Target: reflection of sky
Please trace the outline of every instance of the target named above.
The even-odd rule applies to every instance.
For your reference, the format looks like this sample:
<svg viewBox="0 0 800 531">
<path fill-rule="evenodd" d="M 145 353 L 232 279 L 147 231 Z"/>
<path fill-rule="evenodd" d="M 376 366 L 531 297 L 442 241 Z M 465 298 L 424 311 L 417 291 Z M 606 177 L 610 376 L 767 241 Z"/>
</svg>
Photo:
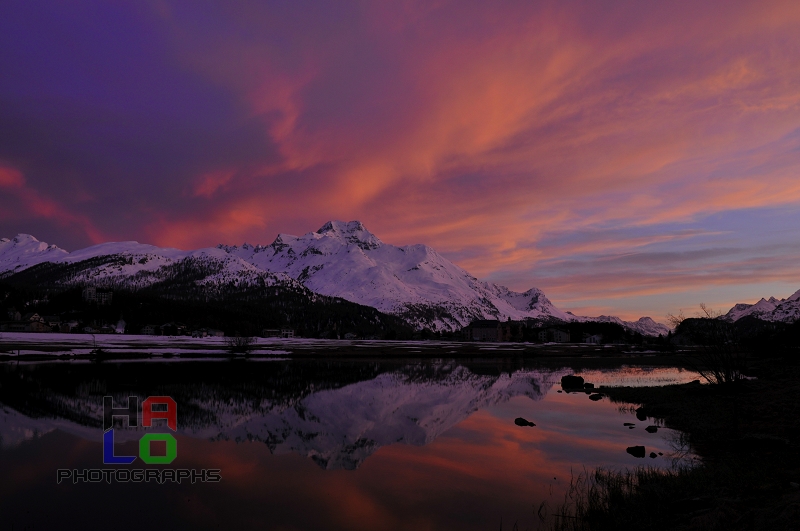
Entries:
<svg viewBox="0 0 800 531">
<path fill-rule="evenodd" d="M 61 3 L 32 0 L 0 3 L 0 237 L 26 232 L 70 250 L 103 240 L 137 240 L 189 249 L 229 242 L 270 243 L 278 232 L 306 233 L 330 219 L 359 219 L 388 243 L 427 243 L 477 276 L 502 280 L 518 291 L 537 285 L 559 304 L 582 313 L 662 316 L 701 302 L 723 306 L 771 295 L 785 296 L 797 290 L 797 208 L 800 203 L 800 121 L 799 4 L 793 0 L 757 2 L 652 2 L 571 0 L 464 2 L 226 2 L 220 6 L 182 0 L 112 3 L 101 0 Z"/>
<path fill-rule="evenodd" d="M 382 447 L 356 470 L 323 470 L 310 459 L 293 454 L 271 455 L 262 443 L 215 442 L 179 436 L 177 466 L 184 468 L 221 468 L 223 479 L 218 485 L 55 485 L 54 476 L 56 468 L 99 467 L 101 445 L 55 432 L 0 453 L 0 469 L 9 480 L 0 484 L 0 510 L 8 523 L 48 528 L 57 522 L 61 525 L 87 523 L 86 529 L 98 529 L 113 519 L 115 529 L 137 528 L 148 521 L 202 529 L 248 528 L 273 529 L 489 529 L 519 521 L 521 529 L 534 524 L 531 507 L 547 500 L 552 506 L 560 502 L 571 475 L 600 465 L 615 468 L 644 464 L 668 467 L 668 457 L 637 459 L 624 452 L 627 446 L 644 445 L 648 451 L 671 453 L 667 429 L 651 435 L 643 430 L 650 422 L 639 422 L 631 413 L 622 413 L 610 401 L 591 402 L 586 394 L 558 393 L 554 387 L 541 402 L 518 396 L 503 404 L 477 412 L 426 446 L 395 444 Z M 119 511 L 133 503 L 148 510 L 119 517 Z M 519 415 L 535 422 L 537 427 L 517 427 L 513 421 Z M 118 454 L 135 453 L 135 443 L 120 444 Z M 38 510 L 42 499 L 48 500 L 45 510 Z M 626 429 L 624 422 L 636 423 L 635 429 Z"/>
</svg>

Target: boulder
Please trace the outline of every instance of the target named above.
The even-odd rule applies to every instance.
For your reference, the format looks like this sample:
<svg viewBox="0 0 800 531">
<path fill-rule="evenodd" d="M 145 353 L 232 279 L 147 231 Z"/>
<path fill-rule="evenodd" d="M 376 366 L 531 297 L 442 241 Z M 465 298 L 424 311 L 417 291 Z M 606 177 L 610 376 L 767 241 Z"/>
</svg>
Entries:
<svg viewBox="0 0 800 531">
<path fill-rule="evenodd" d="M 655 433 L 658 431 L 658 427 L 653 425 L 649 425 L 651 426 L 648 426 L 644 429 L 649 433 Z"/>
<path fill-rule="evenodd" d="M 561 385 L 563 389 L 568 390 L 583 390 L 584 386 L 584 380 L 582 377 L 574 375 L 568 375 L 561 378 Z"/>
<path fill-rule="evenodd" d="M 644 408 L 640 407 L 635 411 L 637 419 L 641 421 L 645 421 L 647 420 L 647 416 L 644 412 Z"/>
<path fill-rule="evenodd" d="M 644 458 L 646 455 L 646 451 L 644 446 L 634 446 L 626 448 L 626 452 L 634 457 L 639 458 Z"/>
<path fill-rule="evenodd" d="M 636 425 L 633 423 L 632 423 L 627 422 L 622 424 L 625 426 L 631 427 Z"/>
<path fill-rule="evenodd" d="M 514 423 L 518 426 L 528 427 L 532 427 L 536 425 L 535 424 L 521 417 L 519 417 L 515 419 Z"/>
<path fill-rule="evenodd" d="M 649 455 L 650 458 L 653 459 L 657 458 L 657 454 L 655 452 L 651 452 Z"/>
<path fill-rule="evenodd" d="M 603 395 L 598 393 L 594 393 L 589 396 L 590 400 L 594 401 L 598 401 L 602 399 L 603 397 Z"/>
</svg>

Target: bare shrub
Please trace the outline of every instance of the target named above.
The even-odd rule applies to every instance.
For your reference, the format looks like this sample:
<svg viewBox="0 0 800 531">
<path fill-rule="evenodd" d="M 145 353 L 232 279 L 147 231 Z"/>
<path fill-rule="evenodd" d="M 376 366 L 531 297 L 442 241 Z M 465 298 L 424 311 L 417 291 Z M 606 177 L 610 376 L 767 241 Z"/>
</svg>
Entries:
<svg viewBox="0 0 800 531">
<path fill-rule="evenodd" d="M 667 314 L 666 318 L 668 322 L 669 322 L 673 329 L 677 329 L 678 326 L 686 319 L 683 313 L 682 308 L 677 315 L 671 314 L 672 313 Z"/>
<path fill-rule="evenodd" d="M 228 348 L 231 353 L 241 353 L 246 354 L 251 352 L 256 342 L 256 338 L 247 336 L 237 336 L 226 337 L 225 342 Z"/>
<path fill-rule="evenodd" d="M 734 325 L 720 318 L 721 314 L 709 308 L 702 302 L 696 318 L 682 320 L 680 326 L 699 349 L 687 356 L 691 361 L 691 369 L 697 372 L 708 382 L 712 384 L 732 384 L 744 380 L 744 372 L 747 366 L 748 355 L 737 334 Z"/>
</svg>

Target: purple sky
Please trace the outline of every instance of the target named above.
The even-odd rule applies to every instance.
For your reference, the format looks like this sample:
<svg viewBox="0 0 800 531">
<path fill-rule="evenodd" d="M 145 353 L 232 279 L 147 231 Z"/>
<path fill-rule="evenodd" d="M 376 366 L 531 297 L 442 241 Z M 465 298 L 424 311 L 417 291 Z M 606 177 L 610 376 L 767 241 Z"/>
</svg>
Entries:
<svg viewBox="0 0 800 531">
<path fill-rule="evenodd" d="M 236 2 L 49 2 L 6 0 L 0 8 L 0 237 L 25 232 L 70 250 L 102 241 L 130 239 L 188 249 L 226 243 L 270 243 L 278 232 L 301 234 L 316 229 L 329 219 L 360 220 L 383 240 L 395 244 L 426 243 L 474 274 L 522 290 L 537 285 L 561 307 L 585 314 L 650 315 L 659 320 L 681 308 L 692 314 L 700 301 L 719 309 L 771 295 L 785 297 L 800 288 L 800 63 L 799 2 L 494 1 Z"/>
</svg>

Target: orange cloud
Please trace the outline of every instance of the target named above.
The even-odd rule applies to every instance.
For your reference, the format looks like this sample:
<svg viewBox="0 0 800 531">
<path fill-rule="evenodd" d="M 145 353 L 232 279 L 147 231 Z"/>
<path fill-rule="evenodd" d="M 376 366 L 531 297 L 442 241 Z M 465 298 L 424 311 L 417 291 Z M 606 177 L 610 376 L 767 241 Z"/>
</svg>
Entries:
<svg viewBox="0 0 800 531">
<path fill-rule="evenodd" d="M 305 233 L 330 219 L 359 219 L 385 241 L 397 244 L 427 243 L 477 276 L 512 279 L 517 290 L 543 282 L 551 298 L 571 301 L 582 292 L 610 298 L 640 296 L 697 285 L 705 274 L 697 264 L 644 274 L 606 256 L 635 255 L 648 246 L 685 243 L 693 238 L 637 230 L 682 222 L 701 232 L 703 219 L 718 212 L 800 205 L 800 132 L 800 63 L 795 59 L 800 45 L 800 6 L 795 2 L 680 2 L 643 4 L 635 2 L 510 2 L 469 4 L 445 0 L 346 4 L 309 10 L 291 6 L 278 12 L 268 4 L 227 5 L 182 17 L 165 2 L 152 7 L 165 57 L 196 78 L 204 92 L 224 93 L 230 117 L 209 121 L 221 136 L 235 130 L 230 148 L 212 156 L 197 149 L 190 168 L 178 168 L 175 189 L 153 179 L 177 200 L 160 203 L 126 183 L 120 189 L 140 199 L 129 218 L 147 220 L 144 228 L 129 229 L 156 243 L 189 248 L 231 242 L 269 243 L 277 232 Z M 25 201 L 34 215 L 80 226 L 83 210 L 50 200 L 43 188 Z M 738 282 L 758 271 L 760 256 L 731 258 L 729 275 L 718 263 L 713 282 Z M 565 272 L 557 279 L 534 274 L 579 254 L 594 256 L 593 275 Z M 28 195 L 22 175 L 3 170 L 0 187 Z M 568 237 L 600 228 L 619 228 L 617 236 L 588 241 Z M 764 276 L 788 279 L 796 270 L 781 266 Z M 175 163 L 158 151 L 156 167 Z M 554 233 L 566 241 L 551 244 Z"/>
<path fill-rule="evenodd" d="M 218 171 L 206 173 L 198 178 L 193 190 L 194 196 L 210 197 L 214 195 L 218 190 L 228 184 L 235 175 L 234 171 L 226 170 Z"/>
</svg>

